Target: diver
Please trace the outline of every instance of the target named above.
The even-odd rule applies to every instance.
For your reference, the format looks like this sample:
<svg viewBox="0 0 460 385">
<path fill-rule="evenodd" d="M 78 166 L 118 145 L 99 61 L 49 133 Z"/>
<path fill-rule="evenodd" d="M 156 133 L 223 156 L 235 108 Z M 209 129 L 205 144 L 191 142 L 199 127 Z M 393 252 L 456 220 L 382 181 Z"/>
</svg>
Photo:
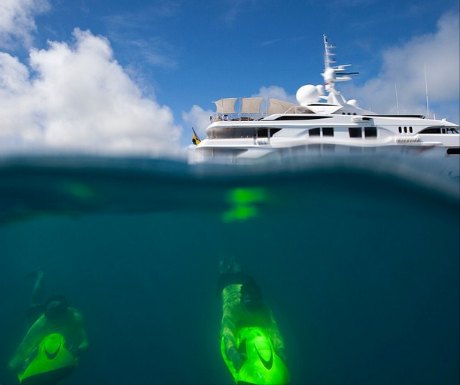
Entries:
<svg viewBox="0 0 460 385">
<path fill-rule="evenodd" d="M 88 347 L 88 341 L 81 313 L 76 309 L 69 306 L 65 297 L 61 296 L 50 297 L 45 303 L 40 302 L 43 298 L 43 271 L 38 271 L 28 312 L 30 322 L 28 331 L 8 364 L 9 369 L 17 373 L 20 383 L 25 384 L 48 385 L 57 383 L 74 369 L 78 362 L 80 356 Z"/>
<path fill-rule="evenodd" d="M 284 342 L 272 313 L 263 300 L 261 290 L 252 277 L 242 272 L 240 266 L 234 260 L 220 262 L 219 291 L 222 297 L 223 314 L 221 324 L 221 351 L 224 361 L 237 384 L 289 384 L 289 373 L 287 368 Z"/>
</svg>

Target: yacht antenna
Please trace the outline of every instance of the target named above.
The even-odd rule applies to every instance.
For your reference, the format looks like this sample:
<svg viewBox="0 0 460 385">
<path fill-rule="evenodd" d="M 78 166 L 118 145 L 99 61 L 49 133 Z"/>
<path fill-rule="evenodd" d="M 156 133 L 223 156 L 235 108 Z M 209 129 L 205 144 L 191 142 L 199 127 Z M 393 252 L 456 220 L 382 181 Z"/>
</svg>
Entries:
<svg viewBox="0 0 460 385">
<path fill-rule="evenodd" d="M 394 85 L 395 89 L 396 103 L 397 113 L 399 116 L 399 105 L 398 96 L 397 85 L 396 82 Z"/>
<path fill-rule="evenodd" d="M 324 56 L 324 72 L 322 73 L 327 91 L 333 93 L 337 94 L 338 93 L 335 89 L 335 83 L 338 82 L 348 81 L 351 80 L 351 76 L 359 74 L 356 72 L 346 72 L 346 68 L 350 66 L 349 64 L 334 66 L 335 62 L 334 58 L 335 54 L 331 51 L 336 47 L 330 44 L 329 44 L 327 36 L 323 34 L 324 48 L 325 51 Z"/>
<path fill-rule="evenodd" d="M 424 66 L 424 73 L 425 87 L 426 105 L 426 113 L 427 119 L 429 116 L 429 107 L 428 90 L 427 80 L 426 63 Z"/>
<path fill-rule="evenodd" d="M 330 68 L 331 68 L 331 64 L 336 62 L 332 58 L 335 54 L 330 50 L 336 47 L 329 44 L 328 41 L 327 37 L 324 33 L 323 35 L 324 49 L 325 49 L 324 56 L 324 69 L 325 71 Z"/>
</svg>

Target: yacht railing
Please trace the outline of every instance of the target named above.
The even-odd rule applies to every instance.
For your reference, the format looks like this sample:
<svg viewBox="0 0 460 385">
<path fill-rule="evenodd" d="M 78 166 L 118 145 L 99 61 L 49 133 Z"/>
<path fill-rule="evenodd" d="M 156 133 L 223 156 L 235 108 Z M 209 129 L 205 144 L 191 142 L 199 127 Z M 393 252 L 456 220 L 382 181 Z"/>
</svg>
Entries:
<svg viewBox="0 0 460 385">
<path fill-rule="evenodd" d="M 269 115 L 266 113 L 243 114 L 236 112 L 234 113 L 214 113 L 210 118 L 211 122 L 222 121 L 251 121 L 260 120 Z"/>
<path fill-rule="evenodd" d="M 301 114 L 309 114 L 314 113 L 306 107 L 298 105 L 293 105 L 285 110 L 273 111 L 269 111 L 266 103 L 262 111 L 253 113 L 243 113 L 239 111 L 229 112 L 216 112 L 212 115 L 210 117 L 211 122 L 224 121 L 253 121 L 260 120 L 268 116 L 276 114 L 282 115 Z"/>
</svg>

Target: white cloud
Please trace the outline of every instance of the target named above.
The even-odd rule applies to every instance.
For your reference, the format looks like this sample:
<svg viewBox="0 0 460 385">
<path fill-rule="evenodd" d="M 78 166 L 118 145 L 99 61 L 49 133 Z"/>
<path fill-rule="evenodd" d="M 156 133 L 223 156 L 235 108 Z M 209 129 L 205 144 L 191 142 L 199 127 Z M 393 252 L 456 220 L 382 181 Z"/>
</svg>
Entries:
<svg viewBox="0 0 460 385">
<path fill-rule="evenodd" d="M 0 0 L 0 47 L 9 48 L 18 40 L 27 47 L 30 47 L 32 39 L 31 35 L 36 29 L 36 27 L 34 19 L 35 15 L 45 12 L 49 9 L 49 5 L 48 0 Z"/>
<path fill-rule="evenodd" d="M 214 114 L 214 112 L 210 110 L 205 110 L 201 107 L 197 105 L 194 105 L 189 112 L 183 112 L 182 117 L 183 121 L 189 124 L 194 128 L 200 138 L 203 139 L 206 135 L 206 128 L 210 123 L 210 116 Z"/>
<path fill-rule="evenodd" d="M 10 148 L 47 148 L 51 149 L 111 153 L 140 153 L 154 155 L 174 154 L 179 151 L 179 140 L 181 128 L 174 124 L 173 114 L 168 107 L 159 105 L 155 100 L 144 97 L 138 87 L 115 60 L 109 42 L 104 38 L 76 29 L 74 33 L 75 43 L 50 42 L 47 49 L 30 51 L 30 67 L 19 62 L 19 60 L 6 53 L 0 53 L 0 146 Z"/>
<path fill-rule="evenodd" d="M 232 24 L 238 17 L 242 12 L 248 11 L 249 8 L 257 3 L 257 0 L 225 0 L 226 10 L 224 14 L 224 20 L 228 25 Z"/>
<path fill-rule="evenodd" d="M 264 86 L 259 89 L 258 93 L 257 93 L 252 96 L 259 96 L 263 97 L 267 99 L 272 98 L 293 102 L 294 104 L 295 100 L 295 96 L 291 95 L 288 94 L 282 87 L 278 86 L 270 86 L 266 87 Z"/>
<path fill-rule="evenodd" d="M 361 87 L 354 87 L 353 92 L 358 99 L 368 105 L 362 107 L 371 108 L 381 113 L 396 113 L 396 97 L 395 84 L 398 95 L 399 113 L 426 113 L 425 82 L 425 67 L 426 71 L 429 99 L 429 104 L 437 115 L 446 114 L 452 120 L 458 121 L 459 83 L 459 19 L 458 14 L 447 14 L 439 18 L 437 32 L 412 39 L 402 46 L 389 49 L 383 54 L 383 63 L 381 73 L 375 78 L 369 80 Z"/>
</svg>

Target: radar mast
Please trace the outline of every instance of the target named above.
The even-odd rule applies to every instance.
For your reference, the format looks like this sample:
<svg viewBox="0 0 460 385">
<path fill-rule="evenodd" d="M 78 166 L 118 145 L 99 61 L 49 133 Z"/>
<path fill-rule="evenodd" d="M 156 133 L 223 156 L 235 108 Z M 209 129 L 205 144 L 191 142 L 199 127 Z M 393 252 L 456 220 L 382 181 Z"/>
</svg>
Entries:
<svg viewBox="0 0 460 385">
<path fill-rule="evenodd" d="M 356 72 L 347 72 L 346 69 L 352 65 L 346 64 L 342 65 L 334 66 L 335 62 L 334 58 L 335 54 L 332 50 L 336 47 L 329 43 L 326 35 L 324 33 L 323 37 L 324 45 L 324 71 L 322 74 L 325 83 L 325 87 L 326 91 L 333 94 L 338 95 L 339 93 L 335 88 L 335 82 L 342 82 L 351 80 L 351 76 L 359 74 Z"/>
</svg>

